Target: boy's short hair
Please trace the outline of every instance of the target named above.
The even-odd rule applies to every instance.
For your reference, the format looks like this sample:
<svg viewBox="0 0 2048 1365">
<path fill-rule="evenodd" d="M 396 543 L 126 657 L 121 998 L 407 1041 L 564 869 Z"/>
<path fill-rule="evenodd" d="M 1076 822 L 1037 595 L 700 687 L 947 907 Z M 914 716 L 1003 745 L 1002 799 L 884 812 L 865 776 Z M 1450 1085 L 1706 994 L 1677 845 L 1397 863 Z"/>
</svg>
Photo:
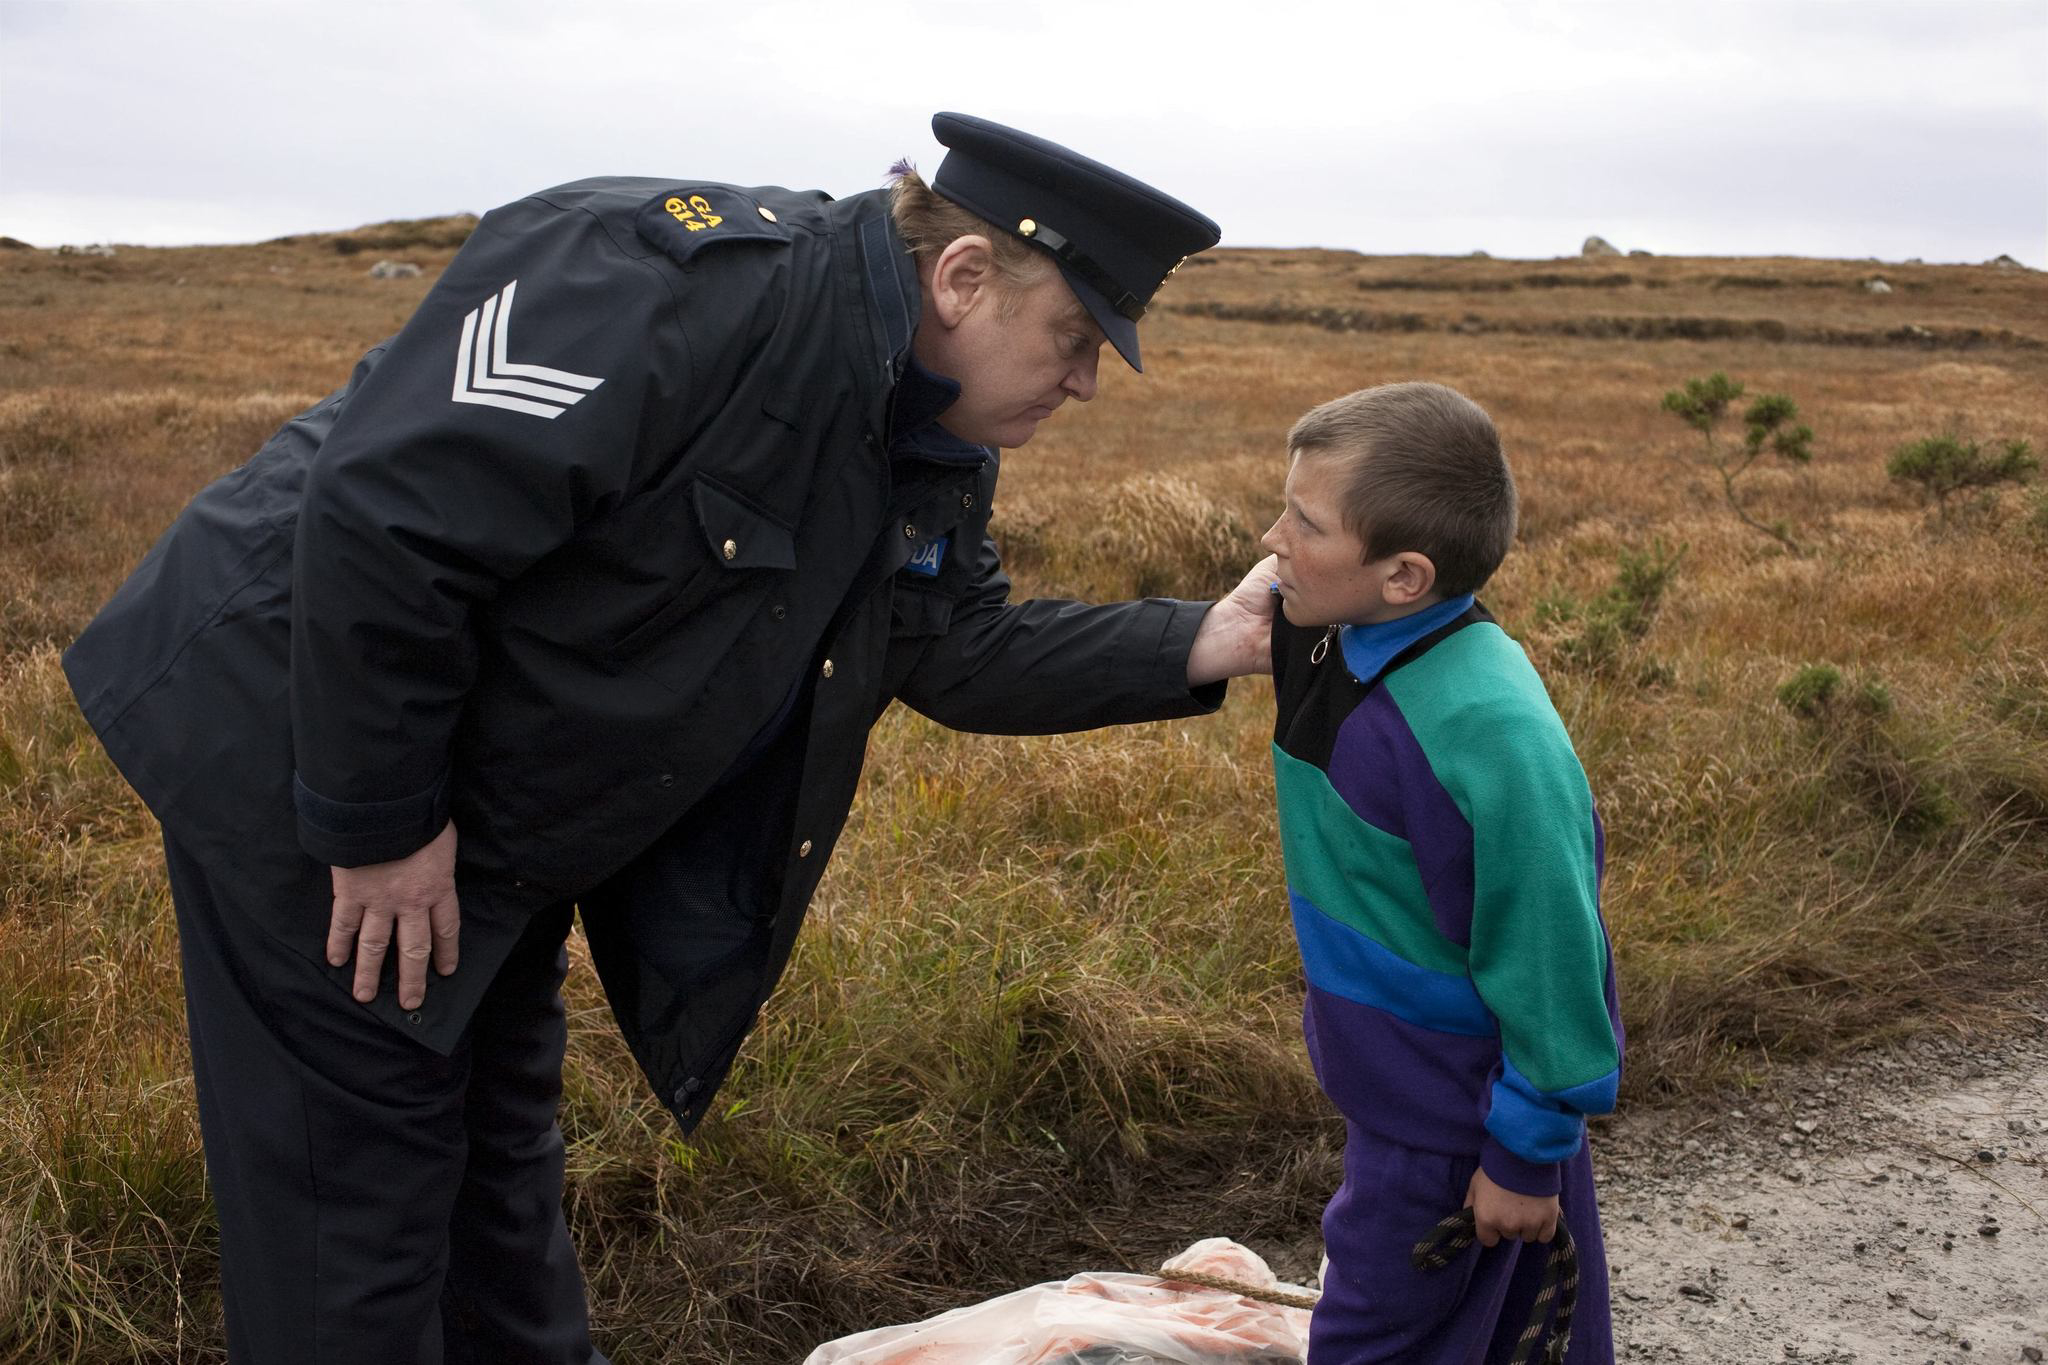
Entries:
<svg viewBox="0 0 2048 1365">
<path fill-rule="evenodd" d="M 1403 551 L 1421 552 L 1435 564 L 1437 590 L 1449 598 L 1478 590 L 1499 566 L 1511 546 L 1517 526 L 1517 492 L 1492 421 L 1475 402 L 1445 385 L 1406 381 L 1360 390 L 1313 408 L 1296 423 L 1287 437 L 1290 455 L 1338 458 L 1345 462 L 1341 512 L 1346 528 L 1364 544 L 1367 563 Z"/>
</svg>

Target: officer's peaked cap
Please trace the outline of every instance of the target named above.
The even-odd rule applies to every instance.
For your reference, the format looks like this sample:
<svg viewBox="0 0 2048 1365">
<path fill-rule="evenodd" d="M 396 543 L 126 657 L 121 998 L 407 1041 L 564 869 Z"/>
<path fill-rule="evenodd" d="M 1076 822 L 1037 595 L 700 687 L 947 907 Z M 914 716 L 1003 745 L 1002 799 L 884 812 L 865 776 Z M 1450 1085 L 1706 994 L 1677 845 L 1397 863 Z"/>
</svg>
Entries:
<svg viewBox="0 0 2048 1365">
<path fill-rule="evenodd" d="M 978 117 L 942 111 L 933 118 L 933 134 L 949 150 L 931 181 L 934 191 L 1053 255 L 1068 285 L 1133 369 L 1141 369 L 1136 325 L 1161 283 L 1186 257 L 1215 245 L 1221 235 L 1217 224 L 1193 208 L 1117 170 L 1044 139 Z"/>
</svg>

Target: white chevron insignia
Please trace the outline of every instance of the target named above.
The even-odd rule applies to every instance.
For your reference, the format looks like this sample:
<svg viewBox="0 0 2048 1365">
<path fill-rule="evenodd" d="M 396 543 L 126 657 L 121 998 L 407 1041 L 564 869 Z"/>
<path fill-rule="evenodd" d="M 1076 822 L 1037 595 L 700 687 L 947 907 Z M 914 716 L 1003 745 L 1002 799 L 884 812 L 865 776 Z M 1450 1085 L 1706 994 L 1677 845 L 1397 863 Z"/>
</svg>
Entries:
<svg viewBox="0 0 2048 1365">
<path fill-rule="evenodd" d="M 459 340 L 452 395 L 453 401 L 493 406 L 553 419 L 601 385 L 604 379 L 546 367 L 512 362 L 509 358 L 509 324 L 517 283 L 516 279 L 465 317 Z"/>
</svg>

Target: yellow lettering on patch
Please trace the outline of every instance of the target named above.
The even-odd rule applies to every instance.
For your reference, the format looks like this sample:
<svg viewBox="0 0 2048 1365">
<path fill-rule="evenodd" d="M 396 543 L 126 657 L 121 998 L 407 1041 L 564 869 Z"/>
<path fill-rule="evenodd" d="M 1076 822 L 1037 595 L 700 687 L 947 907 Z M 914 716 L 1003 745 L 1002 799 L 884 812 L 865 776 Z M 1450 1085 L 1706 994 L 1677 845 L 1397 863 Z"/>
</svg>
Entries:
<svg viewBox="0 0 2048 1365">
<path fill-rule="evenodd" d="M 691 195 L 687 201 L 678 196 L 671 196 L 665 201 L 664 208 L 688 230 L 694 232 L 707 230 L 722 225 L 724 218 L 714 212 L 708 200 L 703 195 Z"/>
</svg>

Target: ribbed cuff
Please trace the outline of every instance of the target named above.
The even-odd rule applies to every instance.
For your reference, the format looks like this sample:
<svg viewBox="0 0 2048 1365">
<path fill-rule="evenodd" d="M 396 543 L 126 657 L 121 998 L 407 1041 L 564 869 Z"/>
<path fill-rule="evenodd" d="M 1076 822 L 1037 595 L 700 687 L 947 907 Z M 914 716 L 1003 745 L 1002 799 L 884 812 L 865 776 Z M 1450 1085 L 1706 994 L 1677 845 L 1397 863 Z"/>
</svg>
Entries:
<svg viewBox="0 0 2048 1365">
<path fill-rule="evenodd" d="M 1521 1158 L 1489 1134 L 1482 1147 L 1480 1163 L 1487 1176 L 1497 1185 L 1512 1192 L 1533 1197 L 1555 1196 L 1560 1192 L 1562 1162 L 1536 1163 Z"/>
<path fill-rule="evenodd" d="M 402 859 L 434 840 L 449 820 L 448 782 L 445 771 L 428 789 L 410 796 L 375 802 L 341 802 L 323 796 L 307 787 L 295 772 L 293 790 L 301 847 L 316 861 L 335 867 L 357 867 Z"/>
</svg>

